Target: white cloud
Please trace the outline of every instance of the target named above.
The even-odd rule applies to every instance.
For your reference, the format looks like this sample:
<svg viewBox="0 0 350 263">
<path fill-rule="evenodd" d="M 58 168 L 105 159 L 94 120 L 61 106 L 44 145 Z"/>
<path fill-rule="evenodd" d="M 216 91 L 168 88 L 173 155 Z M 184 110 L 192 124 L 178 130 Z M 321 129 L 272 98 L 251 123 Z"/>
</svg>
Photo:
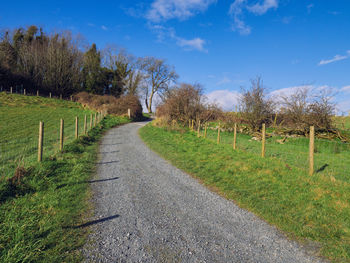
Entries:
<svg viewBox="0 0 350 263">
<path fill-rule="evenodd" d="M 311 85 L 302 85 L 300 86 L 296 86 L 284 88 L 275 90 L 271 92 L 270 93 L 269 95 L 274 98 L 277 98 L 283 96 L 288 96 L 296 92 L 297 90 L 302 89 L 311 89 L 314 87 Z"/>
<path fill-rule="evenodd" d="M 162 42 L 166 39 L 170 39 L 175 40 L 176 44 L 181 47 L 186 51 L 195 50 L 207 53 L 208 52 L 205 48 L 206 41 L 198 37 L 193 39 L 187 39 L 177 36 L 175 30 L 172 28 L 168 28 L 164 26 L 160 25 L 150 25 L 149 23 L 149 28 L 157 34 L 158 41 Z"/>
<path fill-rule="evenodd" d="M 208 102 L 212 103 L 216 103 L 224 110 L 229 111 L 233 111 L 235 105 L 238 106 L 239 102 L 240 93 L 235 91 L 223 90 L 216 90 L 207 94 L 206 95 L 208 99 Z"/>
<path fill-rule="evenodd" d="M 106 26 L 102 25 L 101 28 L 102 30 L 107 31 L 108 29 Z"/>
<path fill-rule="evenodd" d="M 176 18 L 180 20 L 184 20 L 198 13 L 207 10 L 208 6 L 216 2 L 216 0 L 155 0 L 152 4 L 150 10 L 146 13 L 146 18 L 154 22 L 158 22 L 172 19 Z"/>
<path fill-rule="evenodd" d="M 177 41 L 177 45 L 178 45 L 181 47 L 183 47 L 188 50 L 196 50 L 204 52 L 206 52 L 208 51 L 204 48 L 205 42 L 206 44 L 205 40 L 204 40 L 200 38 L 189 39 L 189 40 L 178 37 L 176 37 Z"/>
<path fill-rule="evenodd" d="M 321 60 L 318 65 L 321 66 L 319 65 L 324 65 L 339 61 L 349 58 L 350 54 L 349 54 L 349 50 L 347 53 L 348 53 L 347 55 L 335 55 L 332 59 L 326 60 Z"/>
<path fill-rule="evenodd" d="M 344 86 L 343 89 L 342 87 L 340 91 L 348 93 L 350 93 L 350 84 L 349 86 Z"/>
<path fill-rule="evenodd" d="M 239 33 L 243 35 L 247 35 L 251 33 L 251 27 L 247 25 L 246 24 L 242 19 L 243 13 L 244 10 L 248 10 L 247 11 L 256 15 L 261 15 L 265 14 L 268 10 L 273 9 L 277 9 L 278 7 L 278 0 L 261 0 L 256 3 L 252 5 L 249 5 L 249 1 L 247 0 L 236 0 L 231 4 L 230 8 L 229 13 L 233 18 L 233 24 L 232 28 L 234 31 L 238 31 Z"/>
<path fill-rule="evenodd" d="M 247 9 L 251 12 L 255 14 L 260 15 L 265 14 L 269 9 L 274 8 L 274 9 L 278 8 L 278 1 L 276 0 L 265 0 L 261 3 L 256 3 L 256 4 L 252 6 L 248 6 Z"/>
</svg>

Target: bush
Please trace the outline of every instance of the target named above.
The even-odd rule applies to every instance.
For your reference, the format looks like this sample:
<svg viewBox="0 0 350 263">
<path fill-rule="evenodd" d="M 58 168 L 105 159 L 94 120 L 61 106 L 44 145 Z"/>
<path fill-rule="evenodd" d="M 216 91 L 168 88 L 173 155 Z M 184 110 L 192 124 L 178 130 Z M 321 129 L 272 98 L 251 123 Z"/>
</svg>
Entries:
<svg viewBox="0 0 350 263">
<path fill-rule="evenodd" d="M 102 95 L 104 96 L 98 95 L 90 94 L 86 92 L 81 92 L 73 96 L 74 100 L 84 105 L 85 106 L 98 111 L 102 110 L 106 110 L 108 114 L 124 115 L 128 115 L 128 109 L 131 109 L 131 118 L 142 118 L 142 107 L 140 102 L 137 96 L 132 95 L 128 95 L 117 98 L 113 96 L 109 95 Z"/>
<path fill-rule="evenodd" d="M 263 83 L 260 77 L 256 77 L 258 78 L 251 80 L 251 86 L 248 90 L 243 90 L 242 95 L 240 101 L 242 109 L 242 114 L 245 121 L 253 131 L 257 131 L 257 130 L 261 129 L 263 123 L 269 124 L 274 111 L 275 105 L 273 101 L 267 97 L 267 91 L 263 85 Z"/>
<path fill-rule="evenodd" d="M 215 104 L 206 104 L 206 98 L 203 94 L 203 90 L 199 85 L 181 84 L 180 87 L 171 90 L 167 93 L 163 103 L 158 107 L 156 113 L 157 117 L 161 117 L 165 119 L 170 123 L 173 121 L 179 122 L 183 125 L 187 125 L 190 120 L 195 120 L 197 124 L 199 120 L 203 123 L 212 120 L 217 119 L 221 115 L 221 111 Z"/>
<path fill-rule="evenodd" d="M 336 105 L 331 102 L 332 97 L 331 90 L 325 89 L 320 92 L 315 96 L 310 95 L 317 92 L 311 92 L 309 88 L 305 87 L 306 88 L 299 88 L 293 93 L 288 96 L 282 96 L 282 102 L 283 108 L 281 108 L 281 112 L 283 115 L 285 121 L 284 125 L 295 129 L 308 130 L 310 126 L 315 126 L 316 129 L 321 130 L 329 130 L 333 128 L 333 117 Z"/>
<path fill-rule="evenodd" d="M 127 114 L 129 108 L 131 111 L 131 117 L 134 118 L 141 118 L 142 116 L 142 107 L 140 102 L 138 98 L 134 95 L 127 95 L 117 99 L 115 103 L 111 104 L 108 108 L 108 113 L 113 114 L 122 115 Z"/>
</svg>

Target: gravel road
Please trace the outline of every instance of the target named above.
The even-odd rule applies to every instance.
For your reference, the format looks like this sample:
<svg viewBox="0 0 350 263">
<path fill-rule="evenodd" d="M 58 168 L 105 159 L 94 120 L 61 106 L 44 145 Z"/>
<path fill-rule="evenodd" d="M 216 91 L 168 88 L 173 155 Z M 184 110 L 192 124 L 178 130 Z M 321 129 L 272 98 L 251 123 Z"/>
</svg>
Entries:
<svg viewBox="0 0 350 263">
<path fill-rule="evenodd" d="M 109 131 L 103 138 L 100 148 L 98 167 L 98 172 L 95 179 L 91 181 L 95 206 L 95 216 L 82 226 L 91 226 L 91 232 L 88 243 L 83 250 L 87 262 L 274 262 L 322 262 L 312 255 L 315 250 L 311 248 L 302 247 L 295 242 L 288 240 L 276 229 L 249 212 L 240 208 L 233 203 L 211 192 L 187 174 L 176 168 L 153 152 L 142 142 L 138 135 L 138 129 L 146 123 L 132 123 Z"/>
</svg>

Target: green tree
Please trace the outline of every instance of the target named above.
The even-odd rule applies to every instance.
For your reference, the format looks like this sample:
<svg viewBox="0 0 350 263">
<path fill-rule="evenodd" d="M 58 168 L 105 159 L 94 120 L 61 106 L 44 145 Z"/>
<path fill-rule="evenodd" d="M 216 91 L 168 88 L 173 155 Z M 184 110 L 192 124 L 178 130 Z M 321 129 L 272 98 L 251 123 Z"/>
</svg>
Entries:
<svg viewBox="0 0 350 263">
<path fill-rule="evenodd" d="M 88 92 L 98 94 L 103 94 L 104 92 L 104 86 L 103 79 L 106 79 L 106 73 L 103 72 L 101 66 L 101 55 L 99 51 L 97 49 L 96 44 L 92 44 L 91 48 L 84 54 L 84 63 L 82 71 L 83 77 L 84 79 L 83 83 L 84 89 Z"/>
</svg>

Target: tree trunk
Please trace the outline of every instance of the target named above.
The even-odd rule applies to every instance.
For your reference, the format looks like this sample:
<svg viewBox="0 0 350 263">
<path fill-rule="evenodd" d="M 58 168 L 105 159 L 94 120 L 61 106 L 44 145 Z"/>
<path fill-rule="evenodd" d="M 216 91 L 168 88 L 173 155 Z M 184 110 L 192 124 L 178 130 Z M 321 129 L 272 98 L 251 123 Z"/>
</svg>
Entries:
<svg viewBox="0 0 350 263">
<path fill-rule="evenodd" d="M 149 98 L 148 112 L 151 113 L 152 113 L 152 102 L 154 94 L 154 92 L 152 91 Z"/>
</svg>

